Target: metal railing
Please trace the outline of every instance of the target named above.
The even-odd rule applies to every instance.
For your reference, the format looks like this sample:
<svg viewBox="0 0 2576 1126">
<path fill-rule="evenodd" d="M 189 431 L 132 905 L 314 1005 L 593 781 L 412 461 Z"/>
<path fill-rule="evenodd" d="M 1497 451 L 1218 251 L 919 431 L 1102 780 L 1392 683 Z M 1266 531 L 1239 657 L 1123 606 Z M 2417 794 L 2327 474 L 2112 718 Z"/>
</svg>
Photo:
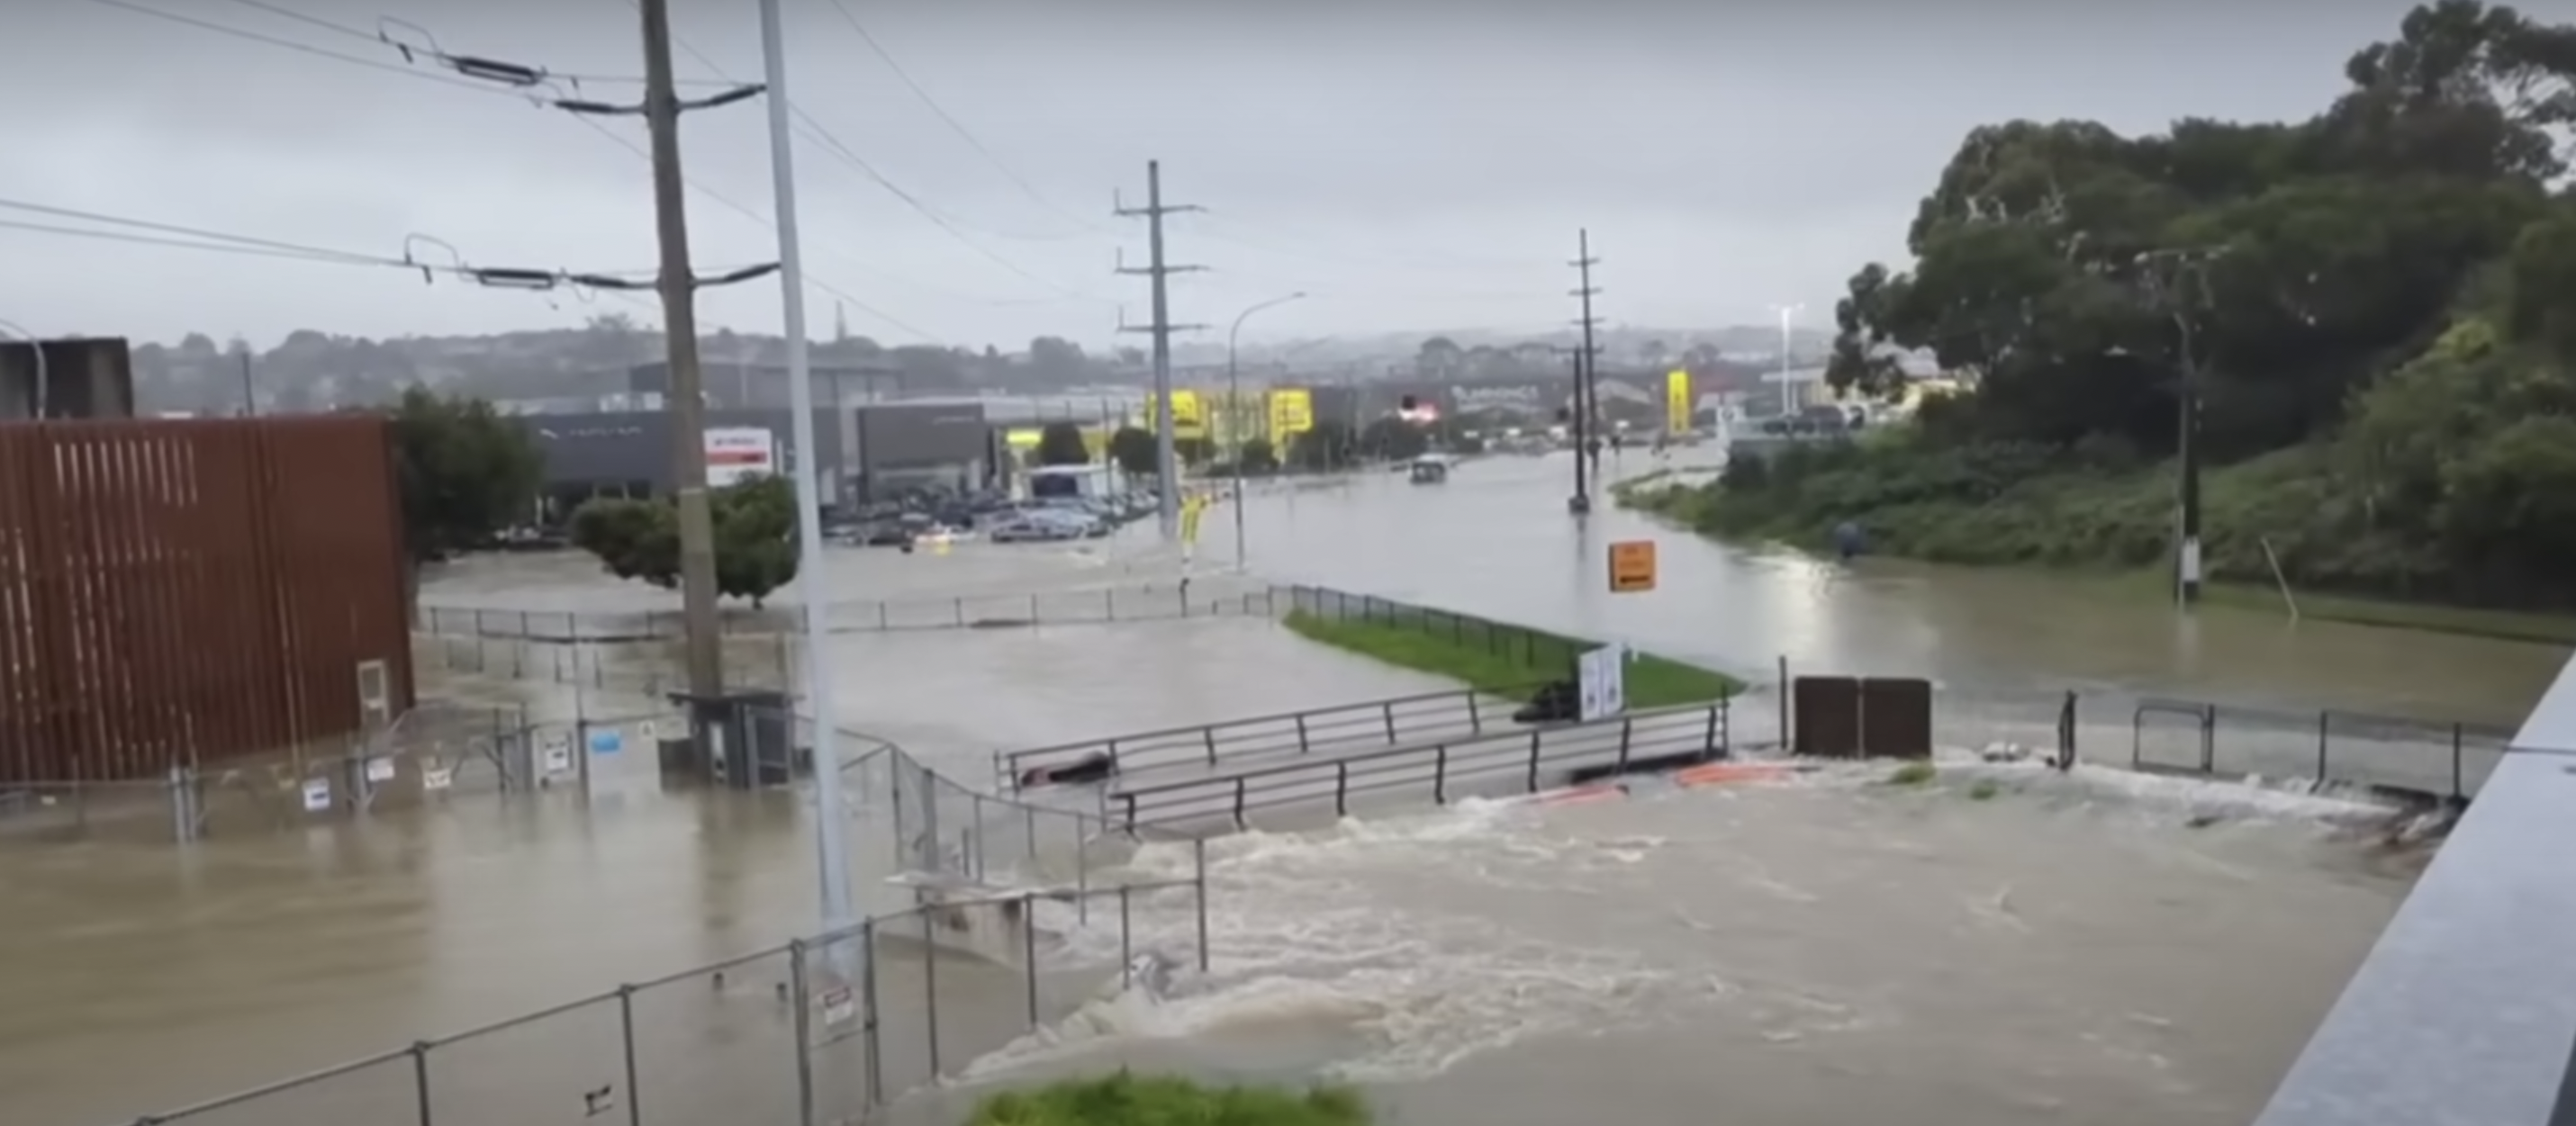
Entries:
<svg viewBox="0 0 2576 1126">
<path fill-rule="evenodd" d="M 1084 590 L 976 595 L 834 604 L 827 619 L 835 634 L 1112 623 L 1218 616 L 1268 616 L 1277 612 L 1271 588 L 1234 589 L 1213 581 L 1196 584 L 1172 583 Z M 685 630 L 679 611 L 542 611 L 456 607 L 422 607 L 415 632 L 444 637 L 477 638 L 568 644 L 634 642 L 680 638 Z M 722 631 L 731 636 L 756 636 L 791 632 L 798 627 L 792 610 L 733 610 L 721 617 Z"/>
<path fill-rule="evenodd" d="M 700 1126 L 718 1121 L 830 1126 L 856 1122 L 1108 994 L 1135 984 L 1132 975 L 1209 965 L 1205 847 L 1190 845 L 1191 875 L 1179 880 L 1109 879 L 1136 846 L 1123 839 L 1103 841 L 1097 815 L 1014 802 L 957 785 L 881 738 L 845 731 L 861 750 L 843 766 L 857 826 L 850 849 L 859 892 L 884 907 L 855 928 L 795 940 L 205 1102 L 128 1121 L 137 1126 L 300 1126 L 575 1121 L 604 1117 L 633 1126 Z M 995 889 L 986 880 L 1007 875 L 1017 886 Z"/>
<path fill-rule="evenodd" d="M 2410 719 L 2331 710 L 2296 712 L 2244 708 L 2190 700 L 2142 697 L 2127 706 L 2130 732 L 2127 767 L 2140 771 L 2234 778 L 2304 778 L 2321 785 L 2360 785 L 2457 802 L 2469 799 L 2506 754 L 2512 731 L 2498 726 Z"/>
<path fill-rule="evenodd" d="M 1074 764 L 1104 756 L 1121 778 L 1180 766 L 1209 767 L 1264 758 L 1304 756 L 1365 746 L 1389 746 L 1475 735 L 1509 724 L 1516 702 L 1491 693 L 1466 688 L 1078 741 L 996 754 L 996 771 L 1002 787 L 1018 791 L 1032 772 Z"/>
<path fill-rule="evenodd" d="M 1070 1013 L 1141 969 L 1207 963 L 1204 910 L 1190 951 L 1140 951 L 1135 919 L 1171 891 L 1204 901 L 1204 850 L 1197 875 L 1185 880 L 1136 883 L 1084 892 L 1046 891 L 950 899 L 591 996 L 179 1109 L 131 1120 L 134 1126 L 426 1126 L 605 1119 L 633 1126 L 706 1126 L 712 1122 L 829 1126 L 872 1118 L 881 1108 Z M 1117 954 L 1077 960 L 1059 953 L 1062 922 L 1041 918 L 1062 904 L 1115 901 L 1094 914 L 1117 926 Z"/>
<path fill-rule="evenodd" d="M 1544 726 L 1517 733 L 1464 738 L 1228 772 L 1220 775 L 1113 789 L 1103 799 L 1121 828 L 1130 833 L 1216 823 L 1244 829 L 1256 811 L 1299 809 L 1348 817 L 1355 809 L 1353 798 L 1402 792 L 1437 803 L 1514 791 L 1532 793 L 1564 782 L 1567 775 L 1583 767 L 1605 767 L 1616 771 L 1669 767 L 1726 756 L 1730 747 L 1729 704 L 1721 702 L 1638 713 L 1586 723 Z"/>
</svg>

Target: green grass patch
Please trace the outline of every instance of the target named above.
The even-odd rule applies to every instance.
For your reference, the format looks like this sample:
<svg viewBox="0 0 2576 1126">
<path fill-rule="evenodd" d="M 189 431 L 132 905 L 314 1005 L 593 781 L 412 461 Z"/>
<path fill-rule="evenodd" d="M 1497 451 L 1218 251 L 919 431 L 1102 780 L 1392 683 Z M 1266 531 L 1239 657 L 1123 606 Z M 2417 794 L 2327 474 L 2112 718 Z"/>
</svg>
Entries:
<svg viewBox="0 0 2576 1126">
<path fill-rule="evenodd" d="M 1574 656 L 1601 644 L 1487 621 L 1405 608 L 1395 619 L 1330 618 L 1302 611 L 1290 613 L 1283 622 L 1291 631 L 1310 640 L 1397 666 L 1451 678 L 1484 692 L 1524 700 L 1539 683 L 1572 677 Z M 1625 687 L 1628 706 L 1642 709 L 1701 703 L 1732 696 L 1743 684 L 1721 673 L 1650 654 L 1635 654 L 1626 667 Z"/>
<path fill-rule="evenodd" d="M 1938 777 L 1938 769 L 1929 761 L 1916 760 L 1904 763 L 1891 772 L 1886 781 L 1888 785 L 1916 787 L 1928 785 Z"/>
<path fill-rule="evenodd" d="M 1300 1091 L 1260 1086 L 1211 1086 L 1176 1077 L 1139 1077 L 1123 1071 L 1112 1076 L 1066 1080 L 1031 1090 L 1003 1092 L 984 1099 L 969 1121 L 969 1126 L 1367 1126 L 1375 1119 L 1358 1092 L 1346 1087 L 1321 1086 Z"/>
</svg>

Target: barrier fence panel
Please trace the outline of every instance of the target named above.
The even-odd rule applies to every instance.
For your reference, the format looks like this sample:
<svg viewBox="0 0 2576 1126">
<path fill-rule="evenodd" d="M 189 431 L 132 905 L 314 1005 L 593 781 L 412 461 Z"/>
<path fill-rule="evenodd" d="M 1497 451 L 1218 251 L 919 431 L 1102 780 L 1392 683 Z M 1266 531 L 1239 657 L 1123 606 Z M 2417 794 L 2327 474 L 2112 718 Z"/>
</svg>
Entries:
<svg viewBox="0 0 2576 1126">
<path fill-rule="evenodd" d="M 1458 689 L 1093 739 L 997 754 L 996 770 L 1004 789 L 1020 789 L 1047 781 L 1033 773 L 1104 759 L 1128 780 L 1157 769 L 1210 767 L 1338 753 L 1365 746 L 1388 746 L 1480 735 L 1490 730 L 1510 730 L 1517 702 L 1471 689 Z"/>
<path fill-rule="evenodd" d="M 832 632 L 869 632 L 1111 623 L 1216 616 L 1268 615 L 1285 610 L 1267 586 L 1250 587 L 1215 576 L 1187 583 L 1169 582 L 1075 590 L 1000 593 L 833 604 L 826 617 Z M 520 641 L 550 645 L 642 642 L 680 638 L 685 631 L 678 611 L 548 611 L 424 605 L 415 618 L 415 631 L 446 640 Z M 728 607 L 719 623 L 726 635 L 752 636 L 794 631 L 801 625 L 792 607 Z"/>
<path fill-rule="evenodd" d="M 800 1100 L 800 1019 L 795 1000 L 804 985 L 805 948 L 799 943 L 621 990 L 631 1036 L 631 1064 L 621 1085 L 629 1121 L 651 1126 L 694 1126 L 705 1123 L 789 1126 L 804 1122 Z"/>
</svg>

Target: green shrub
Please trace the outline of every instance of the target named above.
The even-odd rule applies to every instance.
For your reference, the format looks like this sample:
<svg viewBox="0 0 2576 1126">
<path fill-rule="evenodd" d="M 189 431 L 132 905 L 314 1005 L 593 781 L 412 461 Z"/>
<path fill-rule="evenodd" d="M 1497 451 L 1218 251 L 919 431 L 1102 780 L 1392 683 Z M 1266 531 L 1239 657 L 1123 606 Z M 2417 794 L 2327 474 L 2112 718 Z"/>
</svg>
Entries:
<svg viewBox="0 0 2576 1126">
<path fill-rule="evenodd" d="M 1375 1118 L 1357 1092 L 1345 1087 L 1319 1086 L 1301 1092 L 1262 1086 L 1208 1086 L 1177 1077 L 1139 1076 L 1124 1071 L 1105 1077 L 1064 1080 L 1035 1089 L 994 1094 L 979 1104 L 968 1126 L 1366 1126 Z"/>
</svg>

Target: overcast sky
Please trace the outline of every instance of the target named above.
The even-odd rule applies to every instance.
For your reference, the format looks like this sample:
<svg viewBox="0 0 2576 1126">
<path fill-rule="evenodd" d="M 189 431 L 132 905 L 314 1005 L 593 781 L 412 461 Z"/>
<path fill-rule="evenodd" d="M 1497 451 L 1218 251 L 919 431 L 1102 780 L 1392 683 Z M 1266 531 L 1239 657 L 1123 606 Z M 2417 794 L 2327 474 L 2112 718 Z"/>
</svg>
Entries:
<svg viewBox="0 0 2576 1126">
<path fill-rule="evenodd" d="M 1401 2 L 842 0 L 885 57 L 827 0 L 785 0 L 792 103 L 815 123 L 795 146 L 813 335 L 829 336 L 838 303 L 856 334 L 1018 350 L 1040 333 L 1108 347 L 1120 322 L 1150 318 L 1145 279 L 1110 272 L 1146 261 L 1145 224 L 1110 216 L 1113 198 L 1142 203 L 1147 159 L 1162 160 L 1166 200 L 1207 209 L 1170 220 L 1170 257 L 1209 271 L 1173 282 L 1173 319 L 1224 326 L 1248 305 L 1302 289 L 1312 296 L 1249 321 L 1246 340 L 1450 327 L 1545 331 L 1571 317 L 1576 229 L 1591 229 L 1606 320 L 1662 328 L 1770 322 L 1769 303 L 1804 302 L 1815 324 L 1862 261 L 1901 256 L 1904 225 L 1966 128 L 2012 118 L 2095 118 L 2130 132 L 2186 115 L 2275 118 L 2309 113 L 2334 95 L 2348 53 L 2394 31 L 2402 1 L 2298 0 L 2264 4 L 1955 3 Z M 132 0 L 133 4 L 370 61 L 376 68 L 167 21 L 93 0 L 32 0 L 0 13 L 0 197 L 378 256 L 400 256 L 408 233 L 436 236 L 476 265 L 644 272 L 657 260 L 643 129 L 634 118 L 591 124 L 500 90 L 431 81 L 373 38 L 385 16 L 418 24 L 441 49 L 586 75 L 582 96 L 631 101 L 641 71 L 638 20 L 629 0 L 274 0 L 307 23 L 237 0 Z M 0 317 L 33 330 L 169 340 L 190 329 L 269 343 L 296 327 L 381 337 L 568 325 L 607 310 L 659 323 L 655 302 L 489 291 L 399 270 L 137 246 L 0 228 Z M 683 125 L 693 254 L 710 268 L 775 258 L 764 108 L 756 100 L 690 115 Z M 674 0 L 680 74 L 701 95 L 762 69 L 753 0 Z M 702 324 L 777 332 L 781 287 L 770 279 L 705 294 Z M 2563 19 L 2571 0 L 2524 6 Z M 64 222 L 0 208 L 0 221 Z M 921 208 L 856 168 L 860 159 Z"/>
</svg>

